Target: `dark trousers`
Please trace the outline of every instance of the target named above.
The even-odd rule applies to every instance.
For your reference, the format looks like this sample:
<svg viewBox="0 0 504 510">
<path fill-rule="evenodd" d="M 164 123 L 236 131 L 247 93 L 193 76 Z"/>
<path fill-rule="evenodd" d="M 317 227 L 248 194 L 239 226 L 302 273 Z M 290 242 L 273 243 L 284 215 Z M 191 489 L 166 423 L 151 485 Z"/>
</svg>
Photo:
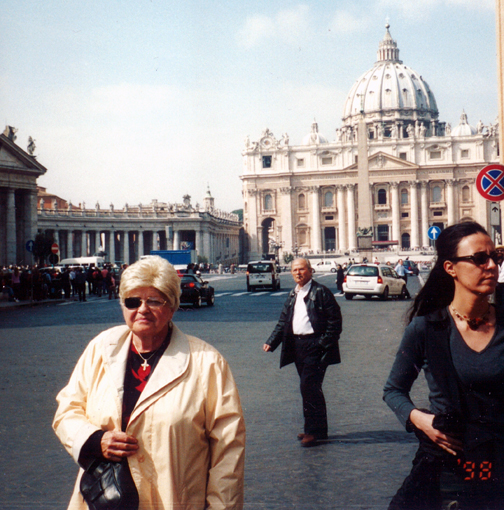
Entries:
<svg viewBox="0 0 504 510">
<path fill-rule="evenodd" d="M 326 406 L 325 399 L 322 390 L 323 381 L 327 367 L 327 364 L 321 362 L 322 349 L 318 346 L 319 335 L 309 335 L 304 337 L 294 336 L 296 357 L 295 363 L 300 379 L 300 389 L 303 401 L 304 427 L 304 433 L 312 435 L 319 439 L 326 438 L 328 430 Z"/>
<path fill-rule="evenodd" d="M 406 284 L 405 291 L 406 289 L 406 298 L 409 299 L 410 299 L 411 296 L 408 290 L 407 285 L 408 276 L 406 275 L 401 276 L 399 277 L 404 280 Z"/>
</svg>

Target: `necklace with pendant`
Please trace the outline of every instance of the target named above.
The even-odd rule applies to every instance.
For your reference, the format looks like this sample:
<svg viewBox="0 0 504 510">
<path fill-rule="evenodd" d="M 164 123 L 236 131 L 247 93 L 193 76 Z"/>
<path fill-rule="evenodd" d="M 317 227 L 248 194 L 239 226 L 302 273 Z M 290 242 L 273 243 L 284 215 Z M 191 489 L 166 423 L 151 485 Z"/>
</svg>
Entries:
<svg viewBox="0 0 504 510">
<path fill-rule="evenodd" d="M 145 372 L 149 366 L 148 362 L 156 353 L 156 351 L 153 352 L 148 358 L 144 358 L 141 353 L 137 350 L 137 354 L 140 356 L 143 361 L 143 362 L 141 365 L 142 368 Z"/>
<path fill-rule="evenodd" d="M 490 314 L 491 307 L 489 306 L 487 311 L 481 316 L 472 319 L 460 313 L 451 305 L 451 309 L 458 319 L 465 321 L 468 323 L 470 329 L 474 331 L 478 329 L 482 325 L 488 323 L 488 319 Z"/>
</svg>

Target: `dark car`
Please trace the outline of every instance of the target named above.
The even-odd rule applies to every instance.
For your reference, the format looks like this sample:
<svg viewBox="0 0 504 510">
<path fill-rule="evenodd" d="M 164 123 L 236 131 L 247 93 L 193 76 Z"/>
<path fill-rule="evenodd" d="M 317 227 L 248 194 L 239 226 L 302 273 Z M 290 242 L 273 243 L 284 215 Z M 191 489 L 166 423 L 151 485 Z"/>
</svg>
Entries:
<svg viewBox="0 0 504 510">
<path fill-rule="evenodd" d="M 183 274 L 185 275 L 181 275 L 181 288 L 182 292 L 180 302 L 185 304 L 190 303 L 196 308 L 201 307 L 202 301 L 206 302 L 207 306 L 213 306 L 215 301 L 214 288 L 209 285 L 207 281 L 203 281 L 199 276 L 195 275 Z"/>
<path fill-rule="evenodd" d="M 419 274 L 419 269 L 416 263 L 410 260 L 405 260 L 404 259 L 403 264 L 410 274 L 412 274 L 418 276 Z"/>
</svg>

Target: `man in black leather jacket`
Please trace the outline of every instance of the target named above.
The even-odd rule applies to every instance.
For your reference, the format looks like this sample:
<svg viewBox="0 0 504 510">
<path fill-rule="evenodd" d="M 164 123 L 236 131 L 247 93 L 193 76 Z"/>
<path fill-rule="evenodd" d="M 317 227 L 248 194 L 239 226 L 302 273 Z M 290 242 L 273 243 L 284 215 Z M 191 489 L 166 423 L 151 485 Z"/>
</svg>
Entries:
<svg viewBox="0 0 504 510">
<path fill-rule="evenodd" d="M 323 379 L 328 365 L 340 363 L 339 340 L 342 329 L 342 319 L 341 312 L 332 292 L 326 287 L 312 280 L 312 270 L 309 260 L 297 259 L 293 262 L 291 271 L 297 286 L 290 293 L 285 303 L 276 327 L 262 348 L 266 352 L 272 352 L 282 343 L 280 368 L 294 362 L 300 377 L 305 422 L 304 433 L 298 435 L 302 446 L 313 446 L 319 440 L 327 439 L 327 418 L 325 401 L 322 390 Z"/>
</svg>

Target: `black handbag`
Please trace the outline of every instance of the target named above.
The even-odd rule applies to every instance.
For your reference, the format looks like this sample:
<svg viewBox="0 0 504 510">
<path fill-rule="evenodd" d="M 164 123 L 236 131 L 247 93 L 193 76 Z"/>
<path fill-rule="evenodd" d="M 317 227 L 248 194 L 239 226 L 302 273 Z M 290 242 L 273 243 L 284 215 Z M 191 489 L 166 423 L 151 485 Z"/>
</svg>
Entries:
<svg viewBox="0 0 504 510">
<path fill-rule="evenodd" d="M 127 460 L 116 462 L 100 459 L 95 459 L 84 472 L 80 482 L 80 491 L 90 510 L 138 510 L 139 504 L 139 497 L 138 492 L 131 474 Z"/>
</svg>

